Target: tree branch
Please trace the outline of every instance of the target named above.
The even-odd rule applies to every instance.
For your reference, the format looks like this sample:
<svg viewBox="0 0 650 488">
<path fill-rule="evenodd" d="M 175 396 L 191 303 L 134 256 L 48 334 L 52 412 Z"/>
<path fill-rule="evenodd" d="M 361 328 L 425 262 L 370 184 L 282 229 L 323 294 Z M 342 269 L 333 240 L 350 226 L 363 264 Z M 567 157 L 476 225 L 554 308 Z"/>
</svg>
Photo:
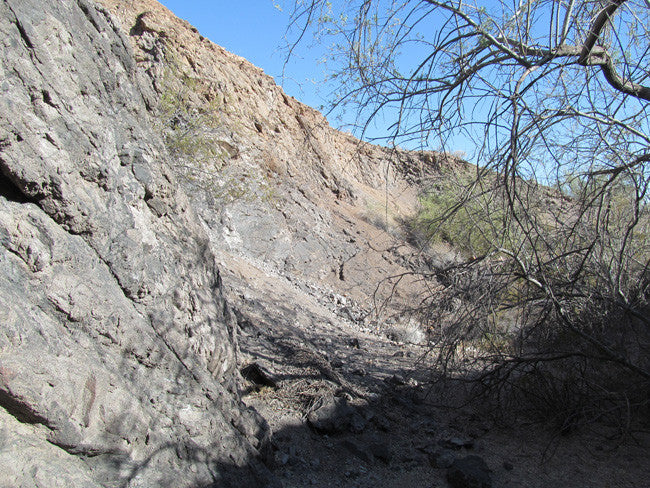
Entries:
<svg viewBox="0 0 650 488">
<path fill-rule="evenodd" d="M 617 175 L 625 170 L 630 169 L 644 162 L 650 162 L 650 153 L 646 153 L 636 158 L 632 161 L 627 164 L 622 165 L 617 167 L 599 170 L 588 173 L 592 176 L 603 175 Z"/>
<path fill-rule="evenodd" d="M 583 45 L 581 54 L 578 62 L 582 65 L 587 65 L 588 58 L 592 55 L 592 51 L 602 31 L 607 23 L 615 12 L 626 0 L 609 0 L 609 3 L 603 8 L 594 21 L 590 29 L 586 40 Z"/>
<path fill-rule="evenodd" d="M 607 23 L 621 5 L 628 0 L 609 0 L 609 2 L 600 12 L 594 21 L 589 31 L 587 38 L 583 44 L 581 53 L 577 63 L 583 66 L 600 66 L 605 78 L 610 85 L 620 92 L 645 100 L 650 101 L 650 87 L 646 87 L 628 80 L 624 80 L 618 73 L 610 54 L 603 48 L 598 49 L 595 45 Z"/>
</svg>

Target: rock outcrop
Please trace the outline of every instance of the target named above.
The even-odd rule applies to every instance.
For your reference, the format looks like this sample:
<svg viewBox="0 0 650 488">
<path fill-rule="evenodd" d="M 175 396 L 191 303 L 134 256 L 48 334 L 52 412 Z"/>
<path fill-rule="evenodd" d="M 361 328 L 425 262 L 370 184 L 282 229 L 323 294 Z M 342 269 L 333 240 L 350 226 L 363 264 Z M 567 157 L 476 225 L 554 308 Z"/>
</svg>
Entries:
<svg viewBox="0 0 650 488">
<path fill-rule="evenodd" d="M 158 100 L 150 79 L 137 69 L 130 43 L 107 11 L 86 0 L 6 0 L 0 4 L 0 449 L 0 485 L 28 487 L 165 486 L 264 486 L 265 469 L 254 461 L 266 444 L 268 432 L 262 419 L 238 400 L 236 322 L 223 296 L 219 271 L 203 226 L 169 168 L 167 150 L 151 122 L 150 109 Z"/>
</svg>

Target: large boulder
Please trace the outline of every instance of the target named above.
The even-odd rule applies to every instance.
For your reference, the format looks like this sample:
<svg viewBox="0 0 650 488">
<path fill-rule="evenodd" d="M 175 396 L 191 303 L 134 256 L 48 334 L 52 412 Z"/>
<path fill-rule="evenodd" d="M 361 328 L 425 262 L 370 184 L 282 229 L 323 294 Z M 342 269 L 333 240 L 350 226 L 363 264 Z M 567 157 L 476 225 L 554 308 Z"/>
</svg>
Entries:
<svg viewBox="0 0 650 488">
<path fill-rule="evenodd" d="M 267 430 L 262 419 L 239 402 L 236 362 L 236 324 L 223 297 L 218 269 L 199 220 L 171 173 L 166 149 L 152 127 L 149 111 L 156 97 L 146 77 L 137 71 L 129 43 L 106 11 L 85 0 L 6 0 L 0 4 L 0 460 L 0 486 L 143 486 L 263 486 L 266 470 L 255 460 L 267 441 Z"/>
</svg>

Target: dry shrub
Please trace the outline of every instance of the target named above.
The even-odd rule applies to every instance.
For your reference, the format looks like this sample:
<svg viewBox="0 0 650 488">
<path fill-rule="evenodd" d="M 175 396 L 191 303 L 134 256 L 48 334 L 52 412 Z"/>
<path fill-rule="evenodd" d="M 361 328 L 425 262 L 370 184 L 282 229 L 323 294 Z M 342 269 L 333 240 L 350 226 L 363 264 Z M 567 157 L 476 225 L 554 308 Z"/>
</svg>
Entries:
<svg viewBox="0 0 650 488">
<path fill-rule="evenodd" d="M 560 308 L 552 298 L 518 282 L 510 261 L 486 259 L 454 264 L 432 270 L 430 278 L 439 287 L 421 311 L 433 332 L 442 380 L 461 381 L 470 385 L 463 401 L 475 401 L 485 411 L 508 421 L 517 418 L 546 422 L 554 426 L 559 433 L 567 434 L 583 427 L 596 425 L 609 435 L 623 436 L 633 431 L 647 416 L 650 405 L 650 381 L 645 373 L 650 365 L 650 332 L 644 319 L 605 302 L 582 297 L 562 301 Z"/>
<path fill-rule="evenodd" d="M 405 320 L 400 320 L 393 324 L 387 326 L 385 332 L 387 337 L 392 340 L 401 343 L 422 344 L 426 342 L 427 336 L 420 323 L 414 318 L 409 318 Z"/>
</svg>

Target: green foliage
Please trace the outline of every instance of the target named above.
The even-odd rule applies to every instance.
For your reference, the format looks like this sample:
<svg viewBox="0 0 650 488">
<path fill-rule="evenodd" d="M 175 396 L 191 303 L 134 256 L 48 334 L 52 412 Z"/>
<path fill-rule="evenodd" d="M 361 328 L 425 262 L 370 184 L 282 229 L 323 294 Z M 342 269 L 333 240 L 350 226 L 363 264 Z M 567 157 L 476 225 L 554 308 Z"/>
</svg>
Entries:
<svg viewBox="0 0 650 488">
<path fill-rule="evenodd" d="M 173 56 L 169 56 L 169 60 L 162 78 L 160 102 L 158 116 L 163 132 L 165 143 L 171 155 L 178 159 L 189 160 L 200 165 L 211 160 L 223 161 L 227 157 L 227 153 L 217 144 L 210 131 L 219 127 L 222 107 L 217 101 L 201 104 L 195 100 L 199 86 L 199 80 L 190 77 L 183 72 L 174 61 Z"/>
<path fill-rule="evenodd" d="M 174 168 L 179 176 L 208 192 L 212 197 L 227 203 L 242 200 L 250 201 L 275 202 L 278 198 L 271 182 L 263 175 L 254 175 L 247 171 L 240 171 L 227 165 L 228 160 L 237 155 L 237 148 L 218 137 L 219 131 L 224 124 L 225 116 L 230 105 L 227 94 L 219 93 L 208 98 L 204 95 L 210 91 L 204 80 L 189 76 L 183 68 L 176 52 L 168 48 L 165 52 L 165 64 L 164 71 L 158 81 L 158 89 L 160 93 L 160 101 L 157 113 L 158 125 L 169 153 L 175 160 Z M 228 128 L 232 131 L 233 125 L 229 123 Z"/>
<path fill-rule="evenodd" d="M 447 175 L 420 197 L 421 208 L 418 214 L 410 223 L 411 228 L 423 234 L 429 240 L 446 242 L 467 255 L 484 255 L 498 247 L 507 235 L 506 218 L 503 202 L 496 190 L 484 187 L 474 176 L 465 174 L 459 176 Z"/>
<path fill-rule="evenodd" d="M 258 202 L 278 207 L 281 198 L 269 177 L 265 175 L 254 175 L 246 172 L 240 173 L 230 172 L 226 170 L 221 173 L 221 177 L 215 182 L 211 189 L 211 194 L 217 199 L 227 203 L 231 203 L 237 201 L 254 202 Z"/>
</svg>

